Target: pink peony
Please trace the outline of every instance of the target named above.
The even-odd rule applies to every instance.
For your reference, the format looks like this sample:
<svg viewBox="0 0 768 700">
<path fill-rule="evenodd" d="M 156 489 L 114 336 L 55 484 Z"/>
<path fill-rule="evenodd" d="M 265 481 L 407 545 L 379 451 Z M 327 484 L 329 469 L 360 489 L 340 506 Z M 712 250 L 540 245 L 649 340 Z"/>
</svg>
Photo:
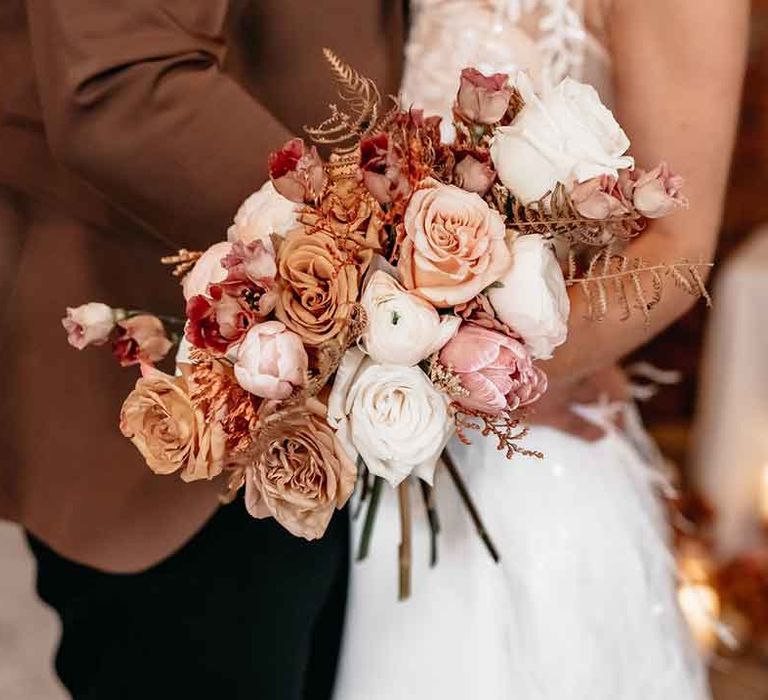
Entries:
<svg viewBox="0 0 768 700">
<path fill-rule="evenodd" d="M 249 331 L 240 346 L 234 370 L 236 379 L 242 388 L 254 395 L 269 399 L 283 400 L 289 397 L 296 386 L 301 386 L 305 383 L 308 366 L 308 357 L 300 337 L 289 330 L 279 321 L 269 321 L 253 326 Z"/>
<path fill-rule="evenodd" d="M 107 342 L 112 331 L 115 327 L 116 317 L 116 312 L 106 304 L 95 302 L 91 302 L 74 308 L 67 307 L 67 315 L 61 322 L 68 335 L 67 339 L 70 345 L 80 350 L 92 345 L 102 345 Z"/>
<path fill-rule="evenodd" d="M 661 163 L 658 167 L 647 173 L 641 170 L 637 170 L 630 174 L 630 179 L 625 184 L 625 188 L 631 191 L 634 204 L 638 211 L 644 216 L 652 219 L 664 217 L 681 208 L 687 208 L 688 200 L 681 192 L 684 182 L 681 176 L 673 174 L 666 163 Z"/>
<path fill-rule="evenodd" d="M 461 79 L 456 101 L 456 108 L 459 114 L 471 122 L 489 125 L 500 121 L 507 111 L 510 99 L 513 93 L 513 89 L 508 83 L 509 75 L 500 73 L 486 76 L 474 68 L 465 68 L 461 74 Z"/>
<path fill-rule="evenodd" d="M 163 359 L 174 345 L 167 337 L 163 323 L 155 316 L 148 314 L 142 314 L 120 321 L 117 325 L 117 335 L 112 344 L 113 353 L 123 367 L 142 363 L 153 364 Z"/>
<path fill-rule="evenodd" d="M 439 356 L 440 362 L 459 376 L 462 384 L 469 392 L 469 396 L 457 398 L 457 403 L 470 410 L 496 415 L 507 409 L 514 410 L 533 403 L 546 391 L 547 381 L 545 373 L 534 365 L 530 354 L 521 343 L 501 333 L 469 323 L 464 323 L 454 338 L 446 344 Z"/>
<path fill-rule="evenodd" d="M 303 203 L 315 200 L 321 195 L 325 185 L 326 179 L 323 163 L 315 146 L 307 148 L 303 140 L 298 137 L 289 141 L 279 150 L 270 154 L 268 162 L 270 178 L 277 192 L 293 202 Z"/>
</svg>

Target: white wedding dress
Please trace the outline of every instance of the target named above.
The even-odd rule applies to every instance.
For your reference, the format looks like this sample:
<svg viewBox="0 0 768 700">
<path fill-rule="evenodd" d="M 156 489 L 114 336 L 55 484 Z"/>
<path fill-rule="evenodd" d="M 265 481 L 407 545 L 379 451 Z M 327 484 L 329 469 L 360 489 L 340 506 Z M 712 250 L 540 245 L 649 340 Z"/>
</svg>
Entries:
<svg viewBox="0 0 768 700">
<path fill-rule="evenodd" d="M 703 700 L 709 697 L 703 664 L 677 606 L 675 564 L 668 546 L 668 532 L 658 494 L 664 480 L 629 440 L 610 425 L 603 406 L 580 409 L 607 426 L 608 435 L 595 445 L 551 429 L 535 427 L 524 443 L 546 454 L 543 460 L 518 457 L 508 462 L 492 440 L 476 435 L 471 447 L 454 442 L 449 449 L 502 556 L 496 565 L 481 542 L 447 472 L 438 469 L 435 492 L 441 525 L 438 566 L 429 567 L 429 533 L 421 494 L 415 486 L 410 490 L 413 513 L 412 598 L 398 603 L 398 547 L 400 531 L 397 493 L 385 485 L 367 561 L 353 564 L 347 622 L 335 698 L 339 700 L 481 699 L 488 700 Z M 480 0 L 423 0 L 415 3 L 403 92 L 408 102 L 448 118 L 460 68 L 471 64 L 487 72 L 526 68 L 543 84 L 570 74 L 596 85 L 610 104 L 610 63 L 594 32 L 586 29 L 585 10 L 566 0 L 500 0 L 501 4 Z M 358 548 L 362 516 L 353 523 L 353 554 Z"/>
</svg>

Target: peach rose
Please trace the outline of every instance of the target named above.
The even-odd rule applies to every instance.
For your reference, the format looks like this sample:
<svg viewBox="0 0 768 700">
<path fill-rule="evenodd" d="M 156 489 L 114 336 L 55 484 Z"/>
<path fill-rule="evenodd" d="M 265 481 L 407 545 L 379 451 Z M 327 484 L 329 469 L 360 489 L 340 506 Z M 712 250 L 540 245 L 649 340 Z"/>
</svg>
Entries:
<svg viewBox="0 0 768 700">
<path fill-rule="evenodd" d="M 116 336 L 112 345 L 113 354 L 123 367 L 144 363 L 150 364 L 158 362 L 164 358 L 174 345 L 167 337 L 163 323 L 155 316 L 148 314 L 140 314 L 121 321 L 117 324 Z"/>
<path fill-rule="evenodd" d="M 507 74 L 499 73 L 487 76 L 474 68 L 464 68 L 461 73 L 460 85 L 456 100 L 456 110 L 464 117 L 471 122 L 489 125 L 500 121 L 507 111 L 514 89 L 509 84 L 509 78 Z"/>
<path fill-rule="evenodd" d="M 153 369 L 148 369 L 137 382 L 135 388 L 124 402 L 121 413 L 120 428 L 123 435 L 130 439 L 145 459 L 150 469 L 157 474 L 166 475 L 182 470 L 181 477 L 186 482 L 204 479 L 212 479 L 221 472 L 225 456 L 226 437 L 222 425 L 218 421 L 207 422 L 202 411 L 195 408 L 190 398 L 189 372 L 183 372 L 182 376 L 174 377 Z"/>
<path fill-rule="evenodd" d="M 653 170 L 647 173 L 639 169 L 630 174 L 631 188 L 634 205 L 643 216 L 653 219 L 665 217 L 680 209 L 688 208 L 688 199 L 681 193 L 685 181 L 681 176 L 674 174 L 666 163 L 662 163 Z"/>
<path fill-rule="evenodd" d="M 273 517 L 293 535 L 310 540 L 322 538 L 335 510 L 343 507 L 353 492 L 356 479 L 356 467 L 346 454 L 326 420 L 326 409 L 318 400 L 310 399 L 306 405 L 307 412 L 281 419 L 279 430 L 246 473 L 246 506 L 250 514 L 257 518 Z"/>
<path fill-rule="evenodd" d="M 470 300 L 502 276 L 509 268 L 512 258 L 506 238 L 505 224 L 500 214 L 489 207 L 478 195 L 453 186 L 430 180 L 412 196 L 404 217 L 405 236 L 398 265 L 404 286 L 423 297 L 439 308 L 447 308 Z"/>
<path fill-rule="evenodd" d="M 359 295 L 360 278 L 370 259 L 371 254 L 365 254 L 356 261 L 350 260 L 350 253 L 341 249 L 337 238 L 326 232 L 307 233 L 304 228 L 298 228 L 288 234 L 281 246 L 278 257 L 278 268 L 281 286 L 276 314 L 279 320 L 301 337 L 305 344 L 315 347 L 334 338 L 344 329 L 350 312 Z"/>
</svg>

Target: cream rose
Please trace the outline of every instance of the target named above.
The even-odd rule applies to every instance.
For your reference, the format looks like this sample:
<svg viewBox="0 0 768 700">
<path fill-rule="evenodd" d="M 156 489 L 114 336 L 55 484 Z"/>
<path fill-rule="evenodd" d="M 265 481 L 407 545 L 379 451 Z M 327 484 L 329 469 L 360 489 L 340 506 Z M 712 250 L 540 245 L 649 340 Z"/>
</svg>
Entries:
<svg viewBox="0 0 768 700">
<path fill-rule="evenodd" d="M 509 268 L 511 256 L 506 239 L 505 224 L 500 214 L 489 207 L 478 195 L 454 186 L 441 184 L 429 179 L 413 195 L 405 213 L 404 222 L 405 234 L 398 266 L 404 286 L 439 308 L 445 308 L 467 302 L 502 276 Z"/>
<path fill-rule="evenodd" d="M 354 347 L 346 353 L 339 368 L 329 399 L 328 419 L 351 458 L 362 457 L 371 473 L 386 479 L 392 486 L 396 486 L 412 474 L 431 484 L 438 458 L 454 431 L 447 397 L 438 391 L 419 368 L 377 364 Z"/>
<path fill-rule="evenodd" d="M 186 302 L 195 296 L 207 294 L 208 286 L 223 281 L 227 276 L 227 271 L 221 262 L 232 252 L 232 244 L 228 242 L 220 242 L 214 244 L 206 250 L 183 280 L 182 285 L 183 294 Z"/>
<path fill-rule="evenodd" d="M 257 240 L 268 241 L 273 234 L 282 238 L 289 231 L 297 226 L 297 205 L 276 191 L 272 182 L 268 181 L 257 191 L 248 197 L 243 203 L 234 217 L 234 223 L 228 228 L 227 237 L 230 242 L 240 241 L 247 244 Z"/>
<path fill-rule="evenodd" d="M 508 273 L 499 280 L 499 286 L 488 291 L 489 300 L 499 319 L 522 337 L 535 359 L 550 359 L 554 350 L 567 339 L 567 323 L 570 311 L 570 304 L 562 271 L 550 245 L 542 236 L 530 234 L 518 237 L 513 245 L 513 263 Z"/>
<path fill-rule="evenodd" d="M 456 332 L 461 321 L 457 316 L 450 315 L 441 317 L 430 303 L 403 288 L 395 279 L 382 270 L 377 270 L 371 276 L 365 288 L 361 301 L 367 313 L 367 326 L 362 338 L 365 349 L 376 363 L 413 366 L 441 349 Z"/>
<path fill-rule="evenodd" d="M 604 174 L 617 178 L 619 170 L 634 167 L 633 159 L 625 155 L 631 143 L 610 111 L 601 102 L 596 89 L 568 78 L 539 97 L 534 93 L 528 78 L 522 73 L 518 78 L 518 86 L 525 100 L 525 105 L 511 124 L 496 131 L 491 146 L 491 155 L 500 180 L 524 205 L 541 199 L 559 183 L 570 186 Z"/>
</svg>

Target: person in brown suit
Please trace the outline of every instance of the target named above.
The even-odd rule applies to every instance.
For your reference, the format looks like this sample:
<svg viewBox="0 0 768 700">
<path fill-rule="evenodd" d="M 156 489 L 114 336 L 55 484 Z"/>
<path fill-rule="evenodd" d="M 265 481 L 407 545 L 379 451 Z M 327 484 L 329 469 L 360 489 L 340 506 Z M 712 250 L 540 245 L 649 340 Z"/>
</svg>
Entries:
<svg viewBox="0 0 768 700">
<path fill-rule="evenodd" d="M 119 407 L 137 377 L 117 370 L 108 353 L 77 353 L 68 347 L 60 321 L 65 306 L 93 300 L 178 314 L 182 295 L 158 258 L 182 247 L 202 249 L 221 238 L 240 202 L 265 181 L 267 153 L 324 116 L 335 93 L 320 51 L 326 45 L 380 84 L 384 94 L 398 91 L 404 16 L 403 0 L 6 0 L 0 8 L 0 363 L 0 516 L 23 524 L 38 562 L 38 592 L 63 619 L 63 636 L 56 660 L 57 672 L 74 698 L 321 698 L 330 696 L 342 623 L 348 558 L 346 514 L 336 518 L 324 540 L 309 545 L 284 533 L 273 522 L 251 520 L 240 502 L 218 508 L 219 483 L 187 485 L 151 474 L 134 448 L 118 432 Z"/>
</svg>

